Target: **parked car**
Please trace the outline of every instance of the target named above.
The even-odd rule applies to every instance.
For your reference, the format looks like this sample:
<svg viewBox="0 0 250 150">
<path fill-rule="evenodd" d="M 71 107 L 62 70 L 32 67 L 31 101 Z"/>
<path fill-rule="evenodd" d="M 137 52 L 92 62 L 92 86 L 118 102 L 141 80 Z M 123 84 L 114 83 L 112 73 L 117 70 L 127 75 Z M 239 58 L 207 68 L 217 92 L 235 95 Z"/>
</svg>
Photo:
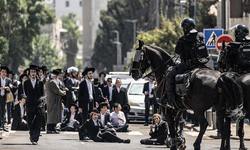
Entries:
<svg viewBox="0 0 250 150">
<path fill-rule="evenodd" d="M 140 81 L 135 81 L 130 83 L 128 86 L 127 93 L 129 105 L 130 105 L 129 120 L 144 120 L 145 118 L 145 102 L 144 104 L 145 94 L 144 96 L 143 91 L 144 83 L 148 82 L 145 80 L 138 80 Z M 152 109 L 150 106 L 150 118 L 152 118 Z"/>
<path fill-rule="evenodd" d="M 112 83 L 115 84 L 116 78 L 120 78 L 122 83 L 122 84 L 121 86 L 125 88 L 127 88 L 128 84 L 131 82 L 135 81 L 130 75 L 129 77 L 129 72 L 108 72 L 110 73 L 106 75 L 106 79 L 108 78 L 112 78 Z"/>
</svg>

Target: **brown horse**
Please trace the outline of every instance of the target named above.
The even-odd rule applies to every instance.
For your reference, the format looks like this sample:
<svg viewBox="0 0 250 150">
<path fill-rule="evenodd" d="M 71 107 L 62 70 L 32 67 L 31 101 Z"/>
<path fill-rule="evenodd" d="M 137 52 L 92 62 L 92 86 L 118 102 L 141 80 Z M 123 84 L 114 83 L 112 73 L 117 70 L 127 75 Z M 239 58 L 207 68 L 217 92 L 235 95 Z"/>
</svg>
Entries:
<svg viewBox="0 0 250 150">
<path fill-rule="evenodd" d="M 178 135 L 176 131 L 175 124 L 175 118 L 178 112 L 182 110 L 188 109 L 192 109 L 196 118 L 200 124 L 200 131 L 198 136 L 196 140 L 193 145 L 195 150 L 200 150 L 200 143 L 208 125 L 208 123 L 205 118 L 204 113 L 205 111 L 213 106 L 216 110 L 218 114 L 222 130 L 222 135 L 221 150 L 230 149 L 230 137 L 229 132 L 230 122 L 230 118 L 224 118 L 228 116 L 232 116 L 231 112 L 233 112 L 231 108 L 239 110 L 236 114 L 241 114 L 241 110 L 239 108 L 240 106 L 236 105 L 236 101 L 242 101 L 243 97 L 240 86 L 238 85 L 232 77 L 227 74 L 222 75 L 219 71 L 212 70 L 208 68 L 197 70 L 193 76 L 191 84 L 191 89 L 188 95 L 184 99 L 177 95 L 175 101 L 175 109 L 167 108 L 162 106 L 163 113 L 168 123 L 172 142 L 171 150 L 181 149 L 185 149 L 185 146 L 183 145 L 183 141 Z M 158 88 L 155 92 L 156 97 L 160 98 L 162 96 L 165 86 L 165 79 L 166 71 L 168 67 L 174 65 L 174 63 L 170 55 L 166 52 L 160 48 L 155 46 L 146 45 L 141 41 L 139 41 L 139 46 L 136 50 L 136 52 L 130 73 L 135 80 L 140 79 L 147 69 L 151 67 L 152 70 L 155 74 L 158 85 Z M 232 86 L 238 88 L 239 92 L 230 93 Z M 225 95 L 230 95 L 229 97 L 225 98 Z M 228 85 L 223 85 L 226 81 Z"/>
</svg>

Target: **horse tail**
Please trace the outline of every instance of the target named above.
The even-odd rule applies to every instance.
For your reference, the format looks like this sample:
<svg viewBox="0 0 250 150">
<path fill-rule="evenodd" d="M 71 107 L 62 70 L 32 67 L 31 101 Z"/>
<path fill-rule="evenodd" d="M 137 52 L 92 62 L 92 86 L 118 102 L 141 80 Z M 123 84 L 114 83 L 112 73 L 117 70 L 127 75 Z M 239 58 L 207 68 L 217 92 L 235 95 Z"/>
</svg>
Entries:
<svg viewBox="0 0 250 150">
<path fill-rule="evenodd" d="M 225 100 L 226 111 L 226 115 L 229 117 L 233 117 L 235 119 L 240 119 L 244 117 L 245 115 L 245 113 L 243 111 L 243 104 L 244 96 L 242 88 L 238 82 L 236 81 L 239 76 L 237 73 L 230 72 L 226 72 L 221 75 L 218 81 L 218 89 L 220 93 L 222 93 L 223 96 Z"/>
</svg>

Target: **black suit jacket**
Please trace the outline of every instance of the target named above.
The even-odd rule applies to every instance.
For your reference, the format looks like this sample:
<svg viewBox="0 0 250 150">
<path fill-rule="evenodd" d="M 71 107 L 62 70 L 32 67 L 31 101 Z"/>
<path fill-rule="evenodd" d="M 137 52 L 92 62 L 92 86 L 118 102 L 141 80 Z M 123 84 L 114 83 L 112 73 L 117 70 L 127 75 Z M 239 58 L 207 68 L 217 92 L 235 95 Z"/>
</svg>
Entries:
<svg viewBox="0 0 250 150">
<path fill-rule="evenodd" d="M 114 103 L 118 103 L 121 104 L 121 108 L 122 107 L 126 104 L 128 104 L 127 91 L 125 88 L 121 87 L 120 90 L 120 91 L 118 94 L 117 88 L 114 88 L 112 92 L 111 109 L 112 108 Z"/>
<path fill-rule="evenodd" d="M 11 80 L 7 77 L 5 77 L 6 79 L 5 83 L 5 87 L 9 87 L 9 84 L 11 84 Z M 8 93 L 11 91 L 9 90 L 10 91 L 5 90 L 5 95 L 4 95 L 5 97 L 7 92 Z M 1 75 L 0 78 L 0 87 L 2 87 L 1 84 L 2 86 L 1 81 Z M 0 91 L 1 93 L 1 89 Z"/>
<path fill-rule="evenodd" d="M 149 93 L 149 82 L 146 82 L 144 85 L 143 89 L 143 93 L 144 95 L 147 90 Z M 152 89 L 151 94 L 153 94 L 153 98 L 154 98 L 153 104 L 157 104 L 156 99 L 155 101 L 154 89 Z M 145 99 L 144 102 L 149 102 L 149 95 L 145 95 Z"/>
<path fill-rule="evenodd" d="M 44 87 L 43 82 L 38 79 L 36 79 L 36 81 L 35 88 L 33 88 L 31 81 L 31 79 L 29 79 L 24 82 L 24 90 L 27 97 L 26 103 L 29 104 L 26 106 L 31 105 L 36 106 L 40 104 L 41 102 L 39 101 L 42 96 L 44 96 Z"/>
<path fill-rule="evenodd" d="M 19 102 L 17 105 L 16 103 L 13 113 L 13 120 L 11 129 L 13 130 L 17 130 L 19 125 L 22 123 L 22 119 L 23 119 L 25 120 L 26 118 L 26 116 L 25 116 L 22 118 L 21 115 L 21 110 Z M 24 114 L 25 114 L 26 108 L 25 104 L 24 107 Z"/>
<path fill-rule="evenodd" d="M 155 126 L 155 131 L 151 133 L 150 134 L 151 138 L 156 138 L 158 143 L 162 143 L 163 144 L 165 139 L 167 138 L 168 130 L 168 126 L 167 122 L 163 121 L 161 121 L 157 129 L 157 126 Z"/>
<path fill-rule="evenodd" d="M 89 99 L 89 95 L 88 88 L 86 80 L 85 80 L 80 83 L 80 84 L 78 96 L 79 106 L 79 108 L 86 109 L 84 110 L 88 109 L 88 106 L 89 104 L 94 107 L 96 106 L 95 104 L 96 100 L 95 96 L 95 92 L 94 87 L 92 82 L 92 85 L 93 99 L 94 97 L 93 102 L 90 102 Z"/>
<path fill-rule="evenodd" d="M 104 130 L 104 128 L 98 119 L 97 122 L 98 126 L 95 126 L 94 121 L 91 119 L 89 119 L 89 120 L 85 122 L 83 126 L 84 126 L 84 129 L 87 129 L 88 137 L 89 135 L 90 139 L 95 140 L 99 131 Z"/>
<path fill-rule="evenodd" d="M 20 99 L 20 95 L 23 94 L 24 94 L 24 89 L 23 88 L 24 84 L 23 86 L 24 83 L 20 83 L 18 86 L 18 98 L 17 96 L 18 100 Z"/>
<path fill-rule="evenodd" d="M 71 115 L 71 114 L 70 110 L 66 115 L 66 117 L 65 117 L 61 126 L 62 128 L 65 124 L 65 126 L 69 123 Z M 78 121 L 80 125 L 82 122 L 81 113 L 77 112 L 76 111 L 74 118 L 74 119 Z"/>
<path fill-rule="evenodd" d="M 99 87 L 94 87 L 95 91 L 95 95 L 96 101 L 97 102 L 100 104 L 101 102 L 105 102 L 105 99 L 103 95 L 102 89 Z"/>
<path fill-rule="evenodd" d="M 112 98 L 110 100 L 110 96 L 109 87 L 110 86 L 106 85 L 103 87 L 103 93 L 104 97 L 106 97 L 110 102 Z M 115 86 L 115 85 L 112 85 L 112 87 L 114 90 Z M 113 90 L 112 90 L 112 91 L 113 91 Z"/>
</svg>

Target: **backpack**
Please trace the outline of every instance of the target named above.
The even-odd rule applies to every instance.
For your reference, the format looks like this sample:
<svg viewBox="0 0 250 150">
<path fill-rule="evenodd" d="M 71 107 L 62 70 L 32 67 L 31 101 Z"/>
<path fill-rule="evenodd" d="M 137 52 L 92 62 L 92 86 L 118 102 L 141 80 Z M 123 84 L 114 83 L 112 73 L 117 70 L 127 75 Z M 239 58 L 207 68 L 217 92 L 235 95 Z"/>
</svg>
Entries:
<svg viewBox="0 0 250 150">
<path fill-rule="evenodd" d="M 203 41 L 203 36 L 202 39 L 200 34 L 197 34 L 197 38 L 195 44 L 195 54 L 197 59 L 199 63 L 204 64 L 208 62 L 209 60 L 208 56 L 209 56 L 207 48 L 204 42 Z"/>
</svg>

